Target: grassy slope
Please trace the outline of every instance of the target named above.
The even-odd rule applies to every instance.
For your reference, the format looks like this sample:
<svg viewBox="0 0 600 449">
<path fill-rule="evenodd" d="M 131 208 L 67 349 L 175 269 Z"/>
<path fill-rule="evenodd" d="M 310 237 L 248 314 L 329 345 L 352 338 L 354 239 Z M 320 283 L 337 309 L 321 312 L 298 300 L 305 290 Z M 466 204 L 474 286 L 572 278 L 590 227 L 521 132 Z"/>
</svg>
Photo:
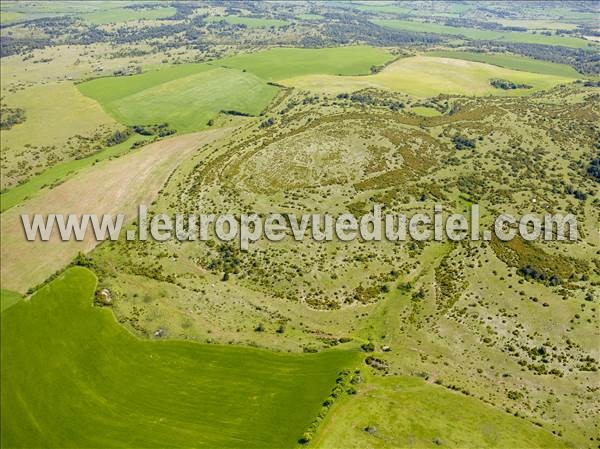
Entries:
<svg viewBox="0 0 600 449">
<path fill-rule="evenodd" d="M 316 414 L 335 382 L 336 373 L 356 360 L 355 354 L 339 351 L 308 355 L 292 355 L 242 348 L 203 345 L 179 341 L 152 342 L 140 341 L 116 324 L 110 311 L 91 308 L 91 300 L 96 282 L 94 275 L 85 268 L 73 268 L 34 295 L 30 302 L 21 302 L 2 313 L 2 447 L 9 447 L 239 447 L 241 440 L 246 447 L 269 448 L 292 447 Z"/>
<path fill-rule="evenodd" d="M 99 161 L 123 155 L 130 151 L 133 143 L 143 140 L 145 138 L 136 134 L 132 136 L 125 142 L 107 148 L 98 153 L 85 158 L 72 160 L 58 164 L 35 176 L 23 184 L 14 187 L 4 193 L 0 194 L 0 213 L 39 193 L 43 189 L 56 183 L 62 182 L 69 176 L 76 173 L 83 168 L 88 167 Z"/>
<path fill-rule="evenodd" d="M 526 32 L 513 32 L 484 30 L 462 27 L 456 27 L 441 25 L 434 23 L 429 23 L 399 20 L 375 19 L 371 21 L 378 25 L 394 29 L 418 32 L 424 32 L 463 36 L 469 39 L 484 40 L 495 40 L 502 41 L 554 45 L 576 48 L 584 48 L 590 46 L 590 41 L 578 38 L 557 36 L 548 36 L 541 34 L 534 34 Z"/>
<path fill-rule="evenodd" d="M 82 83 L 79 87 L 83 94 L 99 101 L 107 112 L 124 124 L 147 124 L 167 122 L 180 132 L 189 132 L 204 128 L 208 120 L 222 110 L 235 110 L 252 115 L 258 115 L 277 92 L 277 88 L 269 85 L 251 73 L 200 64 L 187 64 L 133 76 L 114 78 L 102 78 Z"/>
<path fill-rule="evenodd" d="M 437 51 L 428 52 L 427 55 L 447 58 L 453 58 L 476 62 L 481 62 L 511 69 L 542 74 L 576 78 L 581 76 L 575 69 L 568 65 L 543 61 L 516 55 L 493 53 L 481 53 L 458 51 L 441 50 Z"/>
<path fill-rule="evenodd" d="M 262 78 L 269 80 L 277 80 L 309 74 L 356 75 L 368 74 L 371 66 L 382 64 L 392 59 L 392 56 L 383 49 L 361 46 L 344 47 L 317 49 L 277 48 L 251 54 L 239 55 L 223 59 L 216 62 L 224 66 L 247 70 Z"/>
<path fill-rule="evenodd" d="M 0 224 L 2 231 L 0 278 L 3 288 L 24 293 L 70 263 L 79 252 L 87 252 L 98 244 L 89 229 L 83 241 L 71 240 L 65 242 L 54 236 L 48 242 L 24 240 L 20 213 L 30 214 L 71 213 L 79 215 L 86 213 L 95 214 L 125 214 L 129 222 L 135 214 L 137 204 L 151 204 L 173 169 L 200 147 L 224 136 L 231 132 L 230 128 L 223 127 L 218 129 L 172 137 L 152 143 L 114 160 L 106 160 L 83 170 L 52 189 L 47 190 L 0 215 Z"/>
<path fill-rule="evenodd" d="M 284 84 L 314 90 L 325 90 L 332 93 L 356 90 L 367 87 L 377 87 L 406 92 L 413 95 L 426 97 L 440 94 L 489 95 L 505 96 L 514 95 L 525 95 L 563 83 L 573 81 L 575 78 L 545 75 L 502 68 L 493 65 L 447 58 L 418 56 L 402 59 L 388 66 L 382 71 L 374 75 L 356 77 L 310 76 L 293 78 L 282 81 Z M 514 82 L 532 85 L 533 89 L 502 90 L 490 87 L 490 80 L 495 78 L 507 79 Z"/>
<path fill-rule="evenodd" d="M 420 378 L 400 377 L 372 377 L 369 382 L 361 386 L 357 396 L 346 399 L 333 409 L 325 421 L 315 440 L 315 447 L 322 448 L 433 448 L 441 446 L 455 448 L 529 448 L 546 447 L 559 448 L 568 446 L 549 432 L 530 423 L 493 408 L 479 401 L 448 390 L 443 387 L 428 384 Z M 368 426 L 375 427 L 375 432 L 371 434 L 363 430 Z"/>
<path fill-rule="evenodd" d="M 100 126 L 116 129 L 118 124 L 110 117 L 102 109 L 97 103 L 84 96 L 70 83 L 49 83 L 28 88 L 6 96 L 4 100 L 10 107 L 19 107 L 25 110 L 26 119 L 24 123 L 13 126 L 10 130 L 2 131 L 0 139 L 3 152 L 10 153 L 19 153 L 28 145 L 41 147 L 55 145 L 57 154 L 64 153 L 67 140 L 76 135 L 91 136 Z"/>
</svg>

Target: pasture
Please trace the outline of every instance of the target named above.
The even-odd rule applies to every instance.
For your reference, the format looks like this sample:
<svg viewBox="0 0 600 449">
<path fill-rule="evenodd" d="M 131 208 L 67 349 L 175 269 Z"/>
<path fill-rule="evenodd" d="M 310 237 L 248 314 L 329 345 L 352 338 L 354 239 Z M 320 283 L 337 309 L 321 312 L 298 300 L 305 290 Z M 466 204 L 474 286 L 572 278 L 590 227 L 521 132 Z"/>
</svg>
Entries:
<svg viewBox="0 0 600 449">
<path fill-rule="evenodd" d="M 333 387 L 338 373 L 357 362 L 357 354 L 346 351 L 332 351 L 310 355 L 293 355 L 246 348 L 199 344 L 182 341 L 141 341 L 117 324 L 110 310 L 91 307 L 96 284 L 96 277 L 86 268 L 74 267 L 40 290 L 28 301 L 18 302 L 1 314 L 3 332 L 1 357 L 2 385 L 1 443 L 3 447 L 201 447 L 220 448 L 239 447 L 241 441 L 249 448 L 292 448 L 314 418 Z"/>
<path fill-rule="evenodd" d="M 444 94 L 512 96 L 517 95 L 526 95 L 564 83 L 574 81 L 573 77 L 565 77 L 512 70 L 488 64 L 445 58 L 421 56 L 399 59 L 377 74 L 365 76 L 326 76 L 320 75 L 299 77 L 283 80 L 282 84 L 304 89 L 333 93 L 347 92 L 369 87 L 374 87 L 403 92 L 420 97 L 426 97 Z M 502 90 L 493 88 L 489 81 L 496 78 L 509 80 L 515 83 L 532 85 L 531 89 Z"/>
<path fill-rule="evenodd" d="M 266 107 L 278 90 L 253 74 L 236 70 L 200 64 L 189 64 L 127 77 L 101 78 L 84 83 L 79 86 L 84 94 L 98 101 L 109 114 L 122 123 L 129 125 L 167 123 L 181 133 L 189 132 L 205 128 L 209 120 L 224 110 L 231 110 L 250 115 L 258 115 Z"/>
<path fill-rule="evenodd" d="M 555 76 L 578 78 L 582 76 L 575 69 L 568 65 L 539 60 L 522 56 L 516 55 L 497 53 L 481 53 L 460 51 L 440 50 L 425 53 L 427 56 L 431 56 L 460 59 L 468 61 L 480 62 L 499 66 L 510 69 Z"/>
<path fill-rule="evenodd" d="M 385 448 L 434 448 L 438 447 L 463 448 L 467 447 L 488 448 L 537 448 L 546 447 L 559 448 L 570 447 L 547 430 L 536 427 L 531 423 L 491 407 L 477 400 L 426 382 L 422 378 L 398 377 L 381 378 L 373 377 L 365 386 L 359 389 L 357 396 L 341 402 L 325 420 L 321 430 L 314 442 L 315 448 L 362 448 L 366 447 Z"/>
<path fill-rule="evenodd" d="M 105 113 L 98 103 L 82 95 L 70 82 L 39 84 L 8 94 L 2 101 L 10 107 L 24 108 L 26 120 L 22 123 L 15 125 L 10 130 L 2 130 L 0 140 L 4 156 L 7 160 L 6 165 L 3 169 L 2 185 L 3 189 L 28 175 L 40 172 L 48 166 L 58 161 L 80 156 L 80 146 L 89 146 L 95 134 L 104 134 L 117 129 L 118 125 L 110 116 Z M 20 163 L 31 167 L 26 173 L 22 172 Z M 77 142 L 73 140 L 74 136 L 83 136 Z"/>
<path fill-rule="evenodd" d="M 468 39 L 479 40 L 491 40 L 526 43 L 563 46 L 574 48 L 585 48 L 591 46 L 591 42 L 584 39 L 552 35 L 536 34 L 526 32 L 485 30 L 472 28 L 447 26 L 429 22 L 421 22 L 402 20 L 378 19 L 371 20 L 374 24 L 393 29 L 417 32 L 424 32 L 459 36 L 463 36 Z"/>
<path fill-rule="evenodd" d="M 348 46 L 333 48 L 313 49 L 291 48 L 275 48 L 255 53 L 238 55 L 222 59 L 214 63 L 224 66 L 248 71 L 266 80 L 275 81 L 293 77 L 311 74 L 344 75 L 361 75 L 370 73 L 370 66 L 385 64 L 394 57 L 383 49 L 364 46 Z"/>
</svg>

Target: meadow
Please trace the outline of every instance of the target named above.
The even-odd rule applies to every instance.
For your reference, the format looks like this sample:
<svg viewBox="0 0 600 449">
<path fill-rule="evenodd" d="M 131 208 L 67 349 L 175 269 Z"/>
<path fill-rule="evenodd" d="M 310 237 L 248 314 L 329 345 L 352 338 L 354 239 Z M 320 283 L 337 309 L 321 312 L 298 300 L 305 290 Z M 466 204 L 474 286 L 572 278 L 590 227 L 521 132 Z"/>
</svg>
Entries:
<svg viewBox="0 0 600 449">
<path fill-rule="evenodd" d="M 357 396 L 340 402 L 323 423 L 322 429 L 314 443 L 314 448 L 387 448 L 391 447 L 420 449 L 442 447 L 457 448 L 474 447 L 481 448 L 539 448 L 546 447 L 559 448 L 574 447 L 560 440 L 550 432 L 460 393 L 452 391 L 417 377 L 398 377 L 384 378 L 374 375 L 364 388 L 360 388 Z"/>
<path fill-rule="evenodd" d="M 526 43 L 564 46 L 574 48 L 584 48 L 594 46 L 591 42 L 584 39 L 561 36 L 550 36 L 525 32 L 507 31 L 495 31 L 472 28 L 447 26 L 428 22 L 420 22 L 403 20 L 381 19 L 372 19 L 373 23 L 387 28 L 417 32 L 423 32 L 461 36 L 471 39 L 478 40 L 490 40 Z"/>
<path fill-rule="evenodd" d="M 325 76 L 319 75 L 299 77 L 282 80 L 282 84 L 315 91 L 334 93 L 351 92 L 362 88 L 373 87 L 398 91 L 421 97 L 425 97 L 444 94 L 511 96 L 526 95 L 564 83 L 572 82 L 576 78 L 552 75 L 543 75 L 536 73 L 513 70 L 500 67 L 494 65 L 448 58 L 421 56 L 415 56 L 401 59 L 385 67 L 381 72 L 366 76 Z M 531 85 L 530 89 L 501 90 L 490 86 L 491 79 L 505 79 L 517 83 Z"/>
<path fill-rule="evenodd" d="M 578 78 L 582 76 L 573 68 L 565 64 L 560 64 L 547 61 L 543 61 L 517 55 L 497 53 L 481 53 L 461 51 L 441 50 L 435 50 L 426 53 L 427 56 L 434 56 L 438 57 L 459 59 L 495 65 L 510 69 L 528 72 L 564 77 Z"/>
<path fill-rule="evenodd" d="M 311 74 L 348 75 L 361 75 L 370 73 L 370 66 L 383 64 L 393 59 L 392 55 L 380 48 L 361 46 L 348 46 L 343 47 L 316 49 L 288 48 L 275 48 L 255 53 L 238 55 L 222 59 L 214 63 L 216 64 L 248 71 L 268 81 L 276 81 L 292 77 Z"/>
<path fill-rule="evenodd" d="M 250 73 L 206 65 L 188 65 L 169 70 L 164 75 L 159 72 L 119 78 L 104 78 L 83 83 L 79 87 L 84 94 L 97 100 L 109 114 L 122 123 L 129 125 L 167 123 L 181 133 L 207 128 L 209 120 L 214 118 L 221 111 L 235 111 L 242 114 L 257 115 L 263 110 L 279 89 L 268 85 L 261 79 Z"/>
<path fill-rule="evenodd" d="M 107 112 L 118 121 L 126 125 L 167 123 L 181 133 L 203 129 L 220 111 L 234 111 L 238 113 L 256 116 L 268 105 L 279 90 L 266 82 L 307 74 L 336 74 L 357 75 L 369 73 L 370 67 L 390 60 L 392 56 L 384 50 L 370 47 L 349 47 L 317 49 L 282 48 L 224 58 L 208 64 L 183 64 L 130 76 L 98 78 L 79 84 L 79 89 L 85 96 L 97 100 Z"/>
<path fill-rule="evenodd" d="M 321 404 L 333 388 L 339 372 L 357 362 L 357 354 L 346 351 L 333 351 L 312 355 L 291 355 L 244 348 L 200 344 L 182 341 L 140 341 L 116 323 L 110 310 L 91 307 L 97 279 L 88 269 L 77 267 L 68 270 L 28 300 L 16 303 L 2 312 L 1 395 L 2 447 L 188 447 L 235 448 L 243 441 L 246 448 L 292 448 L 320 410 Z"/>
<path fill-rule="evenodd" d="M 109 116 L 98 103 L 80 93 L 70 82 L 36 84 L 24 90 L 19 90 L 3 98 L 3 102 L 10 106 L 23 108 L 25 112 L 25 121 L 7 130 L 2 130 L 0 137 L 4 162 L 3 171 L 2 188 L 29 175 L 37 173 L 59 161 L 81 156 L 84 146 L 89 155 L 92 145 L 96 143 L 94 136 L 105 136 L 119 127 L 118 123 Z M 29 168 L 25 174 L 21 164 Z M 41 97 L 44 101 L 40 102 Z"/>
</svg>

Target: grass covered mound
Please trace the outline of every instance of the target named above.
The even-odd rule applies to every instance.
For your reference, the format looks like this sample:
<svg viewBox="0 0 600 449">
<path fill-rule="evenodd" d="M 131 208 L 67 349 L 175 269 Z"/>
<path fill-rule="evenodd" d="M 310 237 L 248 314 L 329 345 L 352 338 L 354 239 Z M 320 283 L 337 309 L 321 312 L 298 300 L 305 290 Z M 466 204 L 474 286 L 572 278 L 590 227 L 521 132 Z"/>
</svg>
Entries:
<svg viewBox="0 0 600 449">
<path fill-rule="evenodd" d="M 293 447 L 314 418 L 334 385 L 338 372 L 355 361 L 355 354 L 341 351 L 307 355 L 291 355 L 252 349 L 199 344 L 181 341 L 152 342 L 139 340 L 116 323 L 110 310 L 93 308 L 91 304 L 96 284 L 96 277 L 87 269 L 76 267 L 69 270 L 34 295 L 30 301 L 21 301 L 2 312 L 1 369 L 1 447 L 205 447 L 216 448 L 235 447 L 278 448 Z"/>
</svg>

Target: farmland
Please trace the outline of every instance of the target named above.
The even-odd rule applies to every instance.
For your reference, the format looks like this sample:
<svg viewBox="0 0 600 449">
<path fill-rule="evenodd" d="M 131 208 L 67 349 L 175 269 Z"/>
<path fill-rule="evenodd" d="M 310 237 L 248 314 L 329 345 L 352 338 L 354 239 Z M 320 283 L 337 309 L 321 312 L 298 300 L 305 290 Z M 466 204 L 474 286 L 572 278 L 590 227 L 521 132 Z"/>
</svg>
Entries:
<svg viewBox="0 0 600 449">
<path fill-rule="evenodd" d="M 91 81 L 80 86 L 83 93 L 98 100 L 109 114 L 122 123 L 129 125 L 167 123 L 180 132 L 188 132 L 205 128 L 209 120 L 213 118 L 221 111 L 233 111 L 249 115 L 258 115 L 278 91 L 276 87 L 267 85 L 264 81 L 257 77 L 241 71 L 208 66 L 188 66 L 178 70 L 168 71 L 169 79 L 161 74 L 144 74 L 123 79 L 102 79 Z M 188 74 L 190 68 L 196 73 Z"/>
<path fill-rule="evenodd" d="M 335 380 L 341 370 L 353 366 L 357 354 L 341 351 L 310 355 L 286 355 L 251 349 L 206 345 L 180 341 L 158 342 L 140 341 L 117 324 L 110 311 L 91 307 L 97 279 L 88 270 L 79 267 L 70 269 L 27 301 L 18 303 L 2 312 L 2 447 L 119 447 L 135 445 L 141 447 L 185 446 L 235 447 L 243 440 L 248 447 L 267 448 L 293 447 L 320 409 L 321 403 L 335 386 Z M 275 434 L 268 431 L 274 426 L 279 430 Z"/>
<path fill-rule="evenodd" d="M 429 56 L 434 56 L 446 58 L 453 58 L 490 64 L 510 69 L 547 75 L 571 78 L 578 78 L 582 75 L 571 67 L 566 65 L 532 59 L 520 56 L 516 56 L 507 54 L 479 53 L 459 51 L 449 51 L 434 51 L 426 53 Z"/>
<path fill-rule="evenodd" d="M 481 95 L 528 95 L 540 90 L 550 88 L 558 84 L 572 82 L 575 78 L 571 76 L 542 75 L 530 72 L 507 69 L 492 65 L 455 59 L 424 56 L 400 59 L 374 75 L 357 77 L 353 76 L 338 77 L 317 75 L 293 78 L 282 80 L 282 84 L 294 86 L 299 88 L 338 93 L 368 87 L 375 87 L 405 92 L 417 96 L 427 97 L 443 93 Z M 532 88 L 512 91 L 503 91 L 492 87 L 489 81 L 496 78 L 504 79 L 533 86 Z"/>
<path fill-rule="evenodd" d="M 524 32 L 506 31 L 496 31 L 482 30 L 470 28 L 441 25 L 434 23 L 399 20 L 375 19 L 372 23 L 382 26 L 394 29 L 421 32 L 438 33 L 459 36 L 463 36 L 470 39 L 485 40 L 492 40 L 536 44 L 555 45 L 576 48 L 588 47 L 593 44 L 583 39 L 559 36 L 549 36 Z"/>
</svg>

